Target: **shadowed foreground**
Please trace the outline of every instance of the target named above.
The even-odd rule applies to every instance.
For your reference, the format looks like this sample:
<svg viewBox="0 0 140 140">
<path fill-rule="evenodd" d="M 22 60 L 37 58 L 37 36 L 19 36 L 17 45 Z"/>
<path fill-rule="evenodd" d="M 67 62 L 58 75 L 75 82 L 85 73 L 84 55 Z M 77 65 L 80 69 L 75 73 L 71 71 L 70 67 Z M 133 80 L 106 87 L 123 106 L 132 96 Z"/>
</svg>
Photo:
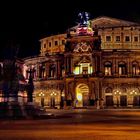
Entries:
<svg viewBox="0 0 140 140">
<path fill-rule="evenodd" d="M 79 112 L 67 112 L 63 114 L 63 113 L 56 112 L 57 114 L 62 116 L 62 119 L 61 117 L 41 120 L 37 119 L 38 120 L 13 120 L 1 121 L 0 124 L 0 140 L 54 140 L 139 140 L 140 138 L 140 112 L 128 112 L 130 111 L 124 112 L 118 112 L 120 111 L 115 112 L 111 111 L 107 112 L 103 111 L 95 112 L 89 111 L 82 112 L 77 111 Z M 70 116 L 71 117 L 66 117 L 66 116 Z"/>
</svg>

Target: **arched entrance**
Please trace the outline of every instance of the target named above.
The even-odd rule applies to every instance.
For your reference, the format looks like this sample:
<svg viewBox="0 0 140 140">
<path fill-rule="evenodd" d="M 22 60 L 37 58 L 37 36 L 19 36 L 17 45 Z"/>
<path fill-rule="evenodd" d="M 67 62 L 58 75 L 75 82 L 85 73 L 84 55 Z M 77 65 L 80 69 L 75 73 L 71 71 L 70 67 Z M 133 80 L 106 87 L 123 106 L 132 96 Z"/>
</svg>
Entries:
<svg viewBox="0 0 140 140">
<path fill-rule="evenodd" d="M 82 83 L 78 85 L 77 84 L 76 91 L 76 102 L 75 106 L 78 107 L 88 106 L 89 102 L 89 88 L 87 84 Z"/>
</svg>

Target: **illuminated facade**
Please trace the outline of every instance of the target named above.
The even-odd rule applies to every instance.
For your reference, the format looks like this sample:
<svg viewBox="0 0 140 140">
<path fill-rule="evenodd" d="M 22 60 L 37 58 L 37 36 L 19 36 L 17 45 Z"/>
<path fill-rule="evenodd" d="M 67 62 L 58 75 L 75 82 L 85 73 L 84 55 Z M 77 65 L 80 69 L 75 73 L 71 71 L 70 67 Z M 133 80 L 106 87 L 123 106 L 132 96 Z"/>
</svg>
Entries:
<svg viewBox="0 0 140 140">
<path fill-rule="evenodd" d="M 33 73 L 35 89 L 34 94 L 34 102 L 42 106 L 49 107 L 93 107 L 100 108 L 111 107 L 115 108 L 124 107 L 140 107 L 140 24 L 136 23 L 108 17 L 99 17 L 90 21 L 91 27 L 85 26 L 77 26 L 72 28 L 68 33 L 56 35 L 44 38 L 40 40 L 41 44 L 40 54 L 37 56 L 24 59 L 24 75 L 28 80 L 28 76 L 27 69 L 34 69 L 34 75 Z"/>
</svg>

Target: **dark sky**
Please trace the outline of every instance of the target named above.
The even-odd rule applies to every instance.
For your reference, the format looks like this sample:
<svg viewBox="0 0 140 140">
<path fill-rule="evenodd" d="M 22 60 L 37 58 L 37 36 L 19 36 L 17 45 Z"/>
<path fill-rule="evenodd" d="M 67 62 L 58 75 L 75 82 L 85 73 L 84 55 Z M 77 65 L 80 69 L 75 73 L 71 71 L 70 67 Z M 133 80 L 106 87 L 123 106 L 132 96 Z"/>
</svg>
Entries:
<svg viewBox="0 0 140 140">
<path fill-rule="evenodd" d="M 86 11 L 90 13 L 92 18 L 100 16 L 107 16 L 124 19 L 132 21 L 140 21 L 140 4 L 139 0 L 116 0 L 118 1 L 112 0 L 62 0 L 48 0 L 44 1 L 38 0 L 32 0 L 32 2 L 24 0 L 24 1 L 20 0 L 16 1 L 12 0 L 7 1 L 5 0 L 4 3 L 0 2 L 0 53 L 1 57 L 7 56 L 6 55 L 3 50 L 8 50 L 9 46 L 19 46 L 19 51 L 18 56 L 21 57 L 27 57 L 27 56 L 39 54 L 39 46 L 40 48 L 39 39 L 40 39 L 49 35 L 54 34 L 61 33 L 65 32 L 67 28 L 76 25 L 76 20 L 78 13 L 82 11 Z"/>
</svg>

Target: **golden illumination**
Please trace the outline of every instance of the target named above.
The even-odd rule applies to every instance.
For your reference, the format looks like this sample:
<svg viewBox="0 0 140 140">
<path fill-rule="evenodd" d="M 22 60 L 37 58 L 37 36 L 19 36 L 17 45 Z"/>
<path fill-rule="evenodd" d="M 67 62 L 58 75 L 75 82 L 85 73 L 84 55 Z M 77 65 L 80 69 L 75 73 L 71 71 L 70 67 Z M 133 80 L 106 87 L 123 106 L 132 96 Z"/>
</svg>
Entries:
<svg viewBox="0 0 140 140">
<path fill-rule="evenodd" d="M 41 97 L 46 95 L 45 94 L 41 92 L 42 93 L 39 93 L 40 98 Z"/>
<path fill-rule="evenodd" d="M 50 95 L 52 96 L 56 96 L 57 94 L 53 91 Z"/>
<path fill-rule="evenodd" d="M 83 73 L 83 69 L 85 69 L 86 67 L 87 71 L 86 69 L 86 74 L 90 74 L 94 71 L 93 70 L 92 66 L 90 66 L 90 63 L 82 63 L 78 66 L 76 66 L 73 73 L 76 75 L 81 74 Z"/>
<path fill-rule="evenodd" d="M 137 93 L 134 89 L 131 93 L 130 91 L 130 95 L 135 95 L 133 94 L 137 95 Z"/>
<path fill-rule="evenodd" d="M 77 93 L 77 99 L 78 101 L 82 101 L 82 94 L 81 93 Z"/>
<path fill-rule="evenodd" d="M 74 74 L 77 74 L 75 75 L 80 74 L 79 69 L 79 67 L 75 67 L 74 72 Z"/>
</svg>

